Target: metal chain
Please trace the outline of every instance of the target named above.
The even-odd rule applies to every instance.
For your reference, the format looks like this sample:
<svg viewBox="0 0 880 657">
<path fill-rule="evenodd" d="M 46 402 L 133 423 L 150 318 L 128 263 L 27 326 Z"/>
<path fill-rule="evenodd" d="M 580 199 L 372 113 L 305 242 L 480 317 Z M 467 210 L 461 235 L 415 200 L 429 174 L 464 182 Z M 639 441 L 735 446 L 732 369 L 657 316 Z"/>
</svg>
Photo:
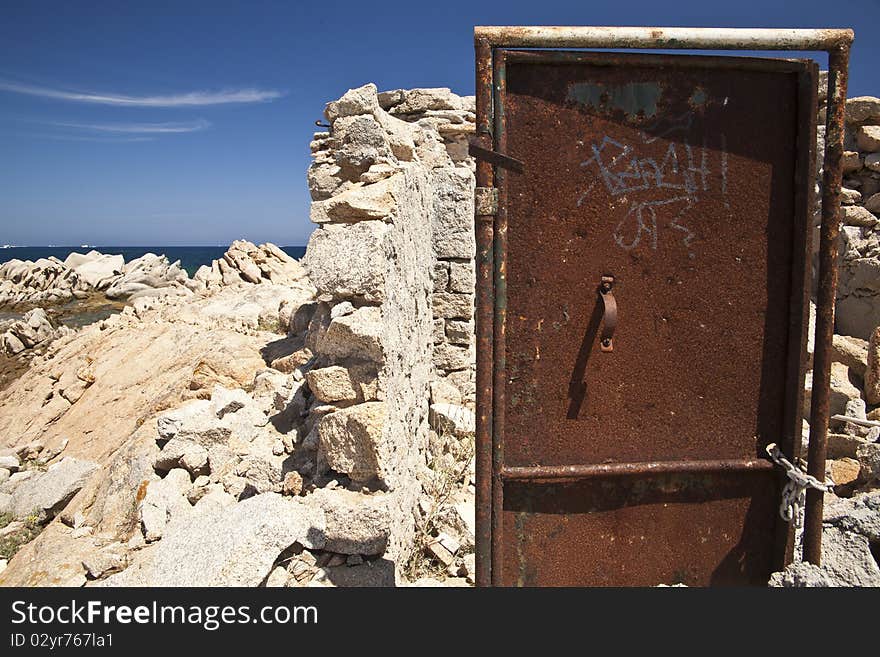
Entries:
<svg viewBox="0 0 880 657">
<path fill-rule="evenodd" d="M 768 454 L 775 464 L 783 468 L 788 480 L 782 491 L 782 499 L 779 510 L 781 518 L 789 523 L 794 517 L 799 527 L 801 523 L 801 518 L 797 509 L 804 504 L 806 489 L 810 487 L 825 492 L 831 492 L 835 484 L 829 476 L 827 484 L 804 472 L 787 459 L 775 443 L 771 443 L 765 448 Z"/>
</svg>

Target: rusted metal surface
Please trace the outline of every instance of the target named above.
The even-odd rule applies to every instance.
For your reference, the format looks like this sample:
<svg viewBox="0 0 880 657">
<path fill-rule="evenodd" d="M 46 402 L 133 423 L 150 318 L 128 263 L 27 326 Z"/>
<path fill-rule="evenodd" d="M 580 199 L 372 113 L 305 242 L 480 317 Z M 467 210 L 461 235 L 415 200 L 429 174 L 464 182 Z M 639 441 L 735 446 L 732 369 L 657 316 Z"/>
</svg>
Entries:
<svg viewBox="0 0 880 657">
<path fill-rule="evenodd" d="M 507 312 L 507 178 L 509 172 L 503 168 L 495 168 L 495 184 L 499 191 L 499 207 L 495 218 L 493 240 L 494 264 L 494 311 L 492 356 L 493 360 L 492 394 L 493 404 L 493 449 L 492 534 L 493 538 L 492 553 L 492 581 L 497 584 L 502 581 L 505 555 L 505 544 L 496 538 L 502 535 L 504 491 L 500 472 L 505 463 L 506 443 L 504 437 L 505 429 L 507 382 L 506 322 Z M 493 51 L 493 125 L 495 150 L 507 154 L 507 134 L 499 128 L 504 124 L 506 97 L 506 75 L 504 58 L 500 51 Z"/>
<path fill-rule="evenodd" d="M 826 146 L 823 170 L 822 201 L 822 222 L 821 226 L 812 390 L 810 416 L 810 440 L 808 454 L 808 473 L 821 481 L 825 476 L 827 433 L 829 414 L 831 352 L 834 324 L 834 308 L 838 277 L 837 263 L 839 228 L 839 214 L 844 132 L 844 115 L 848 76 L 849 45 L 845 45 L 829 52 L 828 101 L 826 124 Z M 819 565 L 821 561 L 821 543 L 823 504 L 823 492 L 811 489 L 807 491 L 804 528 L 804 560 Z"/>
<path fill-rule="evenodd" d="M 479 213 L 475 214 L 476 260 L 476 306 L 475 321 L 477 357 L 476 380 L 476 433 L 475 467 L 476 473 L 476 582 L 478 586 L 488 586 L 491 582 L 491 541 L 493 473 L 492 458 L 492 350 L 494 290 L 493 277 L 494 264 L 492 247 L 494 214 Z M 482 148 L 491 149 L 493 145 L 491 129 L 492 75 L 491 48 L 485 40 L 477 39 L 475 43 L 476 73 L 476 103 L 477 121 L 476 136 Z M 486 189 L 494 186 L 493 166 L 485 161 L 476 163 L 476 187 Z M 482 203 L 477 210 L 497 210 L 497 194 L 494 194 L 494 207 L 487 208 Z"/>
<path fill-rule="evenodd" d="M 536 463 L 512 463 L 504 458 L 508 388 L 517 379 L 506 370 L 508 229 L 506 172 L 499 169 L 497 184 L 502 187 L 497 218 L 477 213 L 475 226 L 478 246 L 477 343 L 477 584 L 643 583 L 653 567 L 655 580 L 695 583 L 764 583 L 767 568 L 778 569 L 792 557 L 792 531 L 769 512 L 765 502 L 778 492 L 784 476 L 771 474 L 769 463 L 753 456 L 727 458 L 730 454 L 698 454 L 684 460 L 627 461 Z M 810 472 L 822 479 L 824 468 L 828 386 L 836 265 L 837 213 L 841 174 L 843 107 L 851 30 L 748 30 L 669 28 L 478 27 L 474 29 L 477 60 L 477 146 L 517 158 L 503 128 L 507 78 L 501 46 L 607 48 L 826 50 L 831 54 L 820 260 L 820 280 L 811 430 Z M 796 220 L 789 223 L 788 315 L 784 368 L 774 373 L 790 382 L 771 404 L 781 415 L 779 445 L 794 458 L 799 452 L 807 288 L 805 284 L 811 233 L 800 217 L 811 215 L 812 194 L 806 191 L 814 179 L 815 64 L 789 68 L 794 84 L 797 154 L 791 175 L 795 189 L 791 206 Z M 591 112 L 651 119 L 661 90 L 638 81 L 613 88 L 581 87 L 568 100 Z M 614 529 L 622 547 L 610 561 L 578 559 L 573 565 L 566 549 L 609 538 L 602 527 Z M 821 496 L 808 495 L 805 558 L 818 564 L 821 534 Z M 691 571 L 669 571 L 670 555 L 661 555 L 672 543 L 688 543 L 687 535 L 707 547 L 704 553 L 690 555 Z M 539 442 L 554 435 L 539 412 L 533 419 L 532 440 Z M 552 113 L 530 126 L 537 136 L 564 123 Z M 492 188 L 492 167 L 485 162 L 477 162 L 477 187 Z M 739 69 L 748 59 L 711 58 L 716 70 Z M 713 570 L 712 564 L 730 544 L 732 534 L 724 529 L 739 524 L 741 538 Z M 636 574 L 626 565 L 647 553 L 658 556 Z M 638 230 L 654 241 L 656 213 L 648 212 L 648 230 L 638 221 Z M 571 171 L 546 169 L 548 190 Z M 693 533 L 693 522 L 717 529 L 714 539 Z M 539 57 L 559 62 L 575 55 L 545 51 Z M 660 492 L 677 500 L 652 507 L 651 496 Z M 691 109 L 698 109 L 704 98 L 705 88 L 688 98 Z M 586 440 L 613 441 L 612 433 L 591 433 Z M 492 348 L 492 332 L 499 330 L 505 349 Z M 751 69 L 772 72 L 773 63 L 752 62 Z M 739 359 L 736 349 L 723 342 L 717 347 Z M 777 228 L 768 224 L 767 240 L 780 238 Z M 702 441 L 718 449 L 724 435 Z M 594 341 L 598 314 L 592 313 L 589 323 Z M 756 424 L 754 447 L 766 442 Z M 726 420 L 723 416 L 705 429 L 708 435 Z M 688 351 L 687 359 L 699 364 L 699 352 Z M 565 512 L 569 503 L 590 513 Z M 773 536 L 773 551 L 768 557 L 766 536 Z M 784 283 L 768 279 L 766 292 Z M 771 301 L 757 293 L 755 307 Z M 726 150 L 729 155 L 742 150 L 738 144 Z M 576 377 L 571 377 L 571 391 L 577 394 Z M 588 373 L 589 352 L 580 374 Z M 495 276 L 484 270 L 494 261 Z M 790 99 L 790 84 L 781 93 Z M 620 356 L 620 349 L 601 358 Z M 732 397 L 730 404 L 749 402 Z M 551 216 L 560 214 L 550 202 Z M 531 221 L 545 221 L 538 212 Z M 517 55 L 525 61 L 535 53 Z M 760 413 L 768 411 L 762 398 Z M 661 65 L 675 67 L 671 59 Z"/>
<path fill-rule="evenodd" d="M 603 27 L 597 26 L 579 27 L 557 26 L 476 26 L 475 38 L 493 46 L 547 48 L 583 47 L 590 48 L 712 49 L 731 50 L 827 50 L 852 44 L 854 36 L 851 29 L 775 29 L 648 27 Z"/>
<path fill-rule="evenodd" d="M 711 524 L 733 552 L 742 537 L 755 553 L 749 567 L 723 581 L 753 582 L 767 577 L 776 559 L 771 539 L 777 526 L 778 476 L 768 464 L 749 468 L 765 444 L 797 433 L 785 425 L 791 308 L 803 313 L 803 285 L 796 290 L 800 303 L 792 305 L 794 251 L 805 253 L 806 226 L 796 231 L 795 150 L 803 63 L 742 59 L 734 71 L 712 58 L 575 53 L 552 55 L 495 51 L 495 149 L 526 163 L 523 175 L 497 171 L 500 205 L 495 224 L 495 272 L 494 379 L 493 584 L 522 584 L 523 565 L 543 560 L 534 542 L 511 541 L 511 524 L 539 522 L 526 536 L 551 530 L 512 503 L 546 487 L 535 478 L 578 477 L 575 488 L 557 488 L 552 498 L 578 538 L 598 521 L 575 510 L 585 503 L 558 491 L 605 497 L 602 522 L 651 524 L 657 537 L 684 517 L 711 507 Z M 667 477 L 691 477 L 708 502 L 681 501 L 656 522 L 656 508 L 636 509 L 626 492 L 615 511 L 607 473 L 626 474 L 616 485 L 625 491 L 656 476 L 648 462 L 656 460 Z M 626 310 L 626 322 L 616 332 L 630 347 L 592 358 L 605 307 L 596 294 L 584 295 L 585 282 L 612 273 L 616 297 Z M 695 546 L 683 538 L 663 551 L 663 568 L 694 563 L 689 583 L 720 583 L 710 567 L 717 555 L 694 561 Z M 657 583 L 670 574 L 633 561 L 623 583 Z M 556 558 L 590 562 L 595 550 L 558 539 Z M 501 479 L 523 477 L 519 497 L 503 494 Z M 735 474 L 754 483 L 734 495 L 728 481 Z M 606 579 L 580 580 L 586 574 L 575 566 L 567 583 L 607 583 Z M 732 470 L 707 468 L 704 462 L 727 463 Z M 748 523 L 758 507 L 770 512 Z M 733 357 L 717 358 L 720 346 Z M 560 583 L 553 577 L 531 583 Z"/>
<path fill-rule="evenodd" d="M 664 461 L 629 463 L 606 463 L 587 465 L 541 466 L 525 467 L 502 467 L 501 475 L 503 480 L 537 480 L 560 479 L 580 479 L 599 476 L 636 476 L 681 473 L 701 473 L 747 471 L 773 471 L 773 465 L 765 459 L 746 459 L 742 460 Z"/>
<path fill-rule="evenodd" d="M 508 482 L 505 491 L 503 541 L 511 547 L 500 584 L 508 586 L 637 586 L 682 583 L 692 586 L 766 584 L 772 561 L 765 544 L 776 522 L 775 482 L 764 471 L 705 474 L 679 473 L 637 477 L 592 478 L 574 482 L 536 486 L 530 482 Z M 685 559 L 682 553 L 683 546 L 693 546 Z"/>
<path fill-rule="evenodd" d="M 495 166 L 511 170 L 522 173 L 524 164 L 520 161 L 500 153 L 491 150 L 485 149 L 471 143 L 468 150 L 469 154 L 478 161 L 485 161 Z"/>
</svg>

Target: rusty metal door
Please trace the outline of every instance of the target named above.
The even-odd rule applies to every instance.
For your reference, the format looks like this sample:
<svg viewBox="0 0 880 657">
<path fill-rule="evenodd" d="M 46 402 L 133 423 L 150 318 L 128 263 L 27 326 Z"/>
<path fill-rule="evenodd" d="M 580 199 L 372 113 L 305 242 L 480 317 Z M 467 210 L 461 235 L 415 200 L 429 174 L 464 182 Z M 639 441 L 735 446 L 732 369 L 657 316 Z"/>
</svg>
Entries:
<svg viewBox="0 0 880 657">
<path fill-rule="evenodd" d="M 779 519 L 781 477 L 766 457 L 765 445 L 777 442 L 788 455 L 800 452 L 804 339 L 817 69 L 812 61 L 792 60 L 496 49 L 493 68 L 495 150 L 523 164 L 521 173 L 496 166 L 495 183 L 499 193 L 494 246 L 493 460 L 491 485 L 492 582 L 497 585 L 696 585 L 765 584 L 770 573 L 791 559 L 790 526 Z"/>
</svg>

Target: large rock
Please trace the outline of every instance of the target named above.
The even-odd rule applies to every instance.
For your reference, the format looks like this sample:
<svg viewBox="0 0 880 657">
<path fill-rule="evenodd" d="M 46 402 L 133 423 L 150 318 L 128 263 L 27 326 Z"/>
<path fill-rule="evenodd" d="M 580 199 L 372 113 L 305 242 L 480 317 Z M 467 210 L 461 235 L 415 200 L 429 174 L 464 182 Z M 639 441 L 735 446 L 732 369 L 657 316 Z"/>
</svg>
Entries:
<svg viewBox="0 0 880 657">
<path fill-rule="evenodd" d="M 180 294 L 184 295 L 189 291 L 184 286 L 188 281 L 188 274 L 181 268 L 179 260 L 171 264 L 166 256 L 147 253 L 139 258 L 132 260 L 124 266 L 122 275 L 107 288 L 105 293 L 109 298 L 118 299 L 132 299 L 142 296 L 154 295 L 158 293 L 167 294 Z"/>
<path fill-rule="evenodd" d="M 326 550 L 334 553 L 368 555 L 382 555 L 387 547 L 391 529 L 391 522 L 387 506 L 386 495 L 379 493 L 367 495 L 342 489 L 319 489 L 307 498 L 309 504 L 316 504 L 323 510 L 326 520 Z"/>
<path fill-rule="evenodd" d="M 102 254 L 93 250 L 86 254 L 70 253 L 64 263 L 67 267 L 71 267 L 77 274 L 81 284 L 93 289 L 102 290 L 108 287 L 122 274 L 125 265 L 123 256 L 117 255 Z"/>
<path fill-rule="evenodd" d="M 25 518 L 35 512 L 44 514 L 51 518 L 63 509 L 71 499 L 84 485 L 89 478 L 98 468 L 97 463 L 72 457 L 67 457 L 49 466 L 46 472 L 41 473 L 26 480 L 16 487 L 12 495 L 12 511 L 15 518 Z"/>
<path fill-rule="evenodd" d="M 831 362 L 831 373 L 829 403 L 830 415 L 845 414 L 847 402 L 861 398 L 861 390 L 852 382 L 848 368 L 840 362 Z M 813 372 L 809 371 L 806 376 L 803 415 L 804 419 L 809 420 L 813 377 Z"/>
<path fill-rule="evenodd" d="M 322 354 L 336 360 L 351 358 L 381 363 L 384 359 L 384 353 L 382 341 L 383 326 L 382 321 L 382 310 L 375 306 L 364 306 L 347 315 L 337 317 L 331 320 L 327 329 L 317 346 L 317 350 Z"/>
<path fill-rule="evenodd" d="M 279 555 L 295 543 L 311 549 L 322 549 L 325 544 L 324 514 L 321 510 L 273 493 L 265 493 L 227 507 L 211 507 L 172 521 L 166 526 L 163 538 L 152 548 L 139 554 L 131 567 L 103 581 L 107 586 L 163 586 L 186 587 L 211 586 L 257 586 L 266 578 Z"/>
<path fill-rule="evenodd" d="M 319 450 L 322 457 L 330 468 L 338 472 L 348 474 L 353 481 L 366 482 L 376 478 L 381 480 L 387 472 L 392 455 L 384 439 L 384 430 L 387 413 L 387 408 L 384 402 L 368 402 L 327 414 L 322 418 L 318 426 L 320 443 Z"/>
<path fill-rule="evenodd" d="M 58 329 L 54 327 L 44 309 L 36 308 L 29 311 L 19 320 L 12 323 L 0 337 L 0 348 L 9 356 L 15 355 L 27 349 L 31 349 L 39 345 L 43 345 L 59 336 L 70 332 L 64 327 Z"/>
<path fill-rule="evenodd" d="M 847 98 L 845 109 L 845 118 L 847 123 L 861 123 L 880 119 L 880 98 L 868 96 Z"/>
<path fill-rule="evenodd" d="M 326 200 L 312 203 L 310 213 L 311 220 L 315 223 L 322 224 L 330 222 L 353 222 L 367 220 L 377 220 L 392 221 L 397 202 L 394 195 L 394 190 L 400 182 L 393 176 L 369 185 L 358 184 L 337 195 Z"/>
<path fill-rule="evenodd" d="M 371 303 L 381 302 L 385 297 L 385 277 L 390 255 L 390 235 L 392 228 L 383 221 L 363 221 L 351 224 L 328 224 L 312 233 L 303 262 L 319 294 L 330 294 L 337 298 L 360 298 Z"/>
<path fill-rule="evenodd" d="M 875 152 L 880 151 L 880 126 L 874 125 L 860 126 L 856 131 L 856 143 L 860 151 Z"/>
<path fill-rule="evenodd" d="M 34 262 L 14 259 L 0 265 L 0 305 L 24 303 L 53 303 L 70 299 L 80 286 L 79 279 L 75 271 L 56 259 L 47 259 L 41 258 Z"/>
</svg>

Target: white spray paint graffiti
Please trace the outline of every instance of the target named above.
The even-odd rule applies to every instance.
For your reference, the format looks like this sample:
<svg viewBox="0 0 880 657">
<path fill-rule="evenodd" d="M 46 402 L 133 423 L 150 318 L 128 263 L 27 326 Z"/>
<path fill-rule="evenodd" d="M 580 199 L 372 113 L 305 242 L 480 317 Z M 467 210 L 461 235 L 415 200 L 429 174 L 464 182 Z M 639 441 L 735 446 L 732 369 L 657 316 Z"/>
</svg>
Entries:
<svg viewBox="0 0 880 657">
<path fill-rule="evenodd" d="M 599 143 L 590 144 L 591 157 L 580 163 L 582 168 L 593 173 L 593 178 L 578 199 L 577 205 L 581 206 L 600 181 L 612 196 L 626 198 L 630 208 L 611 234 L 617 244 L 627 250 L 632 250 L 644 242 L 654 249 L 658 248 L 658 226 L 667 224 L 672 228 L 682 233 L 681 240 L 691 257 L 695 256 L 689 249 L 696 234 L 684 223 L 683 215 L 699 202 L 701 193 L 709 191 L 711 174 L 705 135 L 700 146 L 696 147 L 687 141 L 683 143 L 670 143 L 659 162 L 657 158 L 640 156 L 633 145 L 620 142 L 606 135 Z M 688 134 L 695 116 L 689 112 L 672 121 L 669 127 L 652 135 L 642 131 L 639 138 L 642 145 L 648 145 L 674 133 Z M 721 192 L 727 207 L 727 153 L 725 136 L 721 134 Z M 638 200 L 638 193 L 650 190 L 663 190 L 669 192 L 666 198 L 656 199 L 656 192 L 651 200 Z"/>
</svg>

